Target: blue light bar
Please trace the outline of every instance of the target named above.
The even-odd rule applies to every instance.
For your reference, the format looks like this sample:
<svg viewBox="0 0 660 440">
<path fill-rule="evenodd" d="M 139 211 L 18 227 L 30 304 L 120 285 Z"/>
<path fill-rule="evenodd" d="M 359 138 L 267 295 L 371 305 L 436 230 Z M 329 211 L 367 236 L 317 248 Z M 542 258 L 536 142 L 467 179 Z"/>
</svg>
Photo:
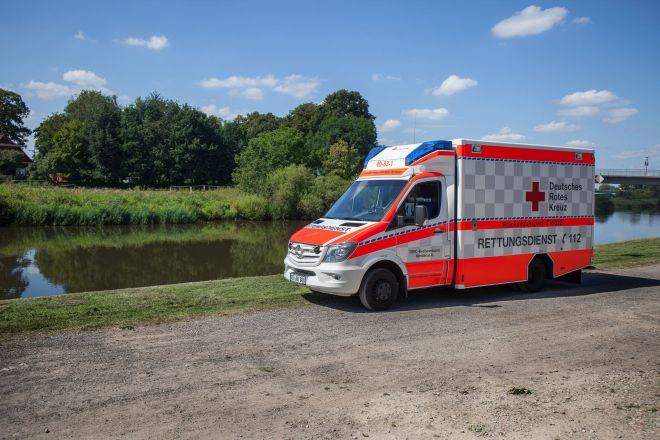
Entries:
<svg viewBox="0 0 660 440">
<path fill-rule="evenodd" d="M 364 168 L 366 168 L 369 161 L 378 154 L 383 151 L 386 147 L 384 146 L 374 146 L 369 152 L 366 157 L 364 161 Z"/>
<path fill-rule="evenodd" d="M 438 141 L 429 141 L 425 142 L 420 145 L 414 150 L 407 155 L 405 159 L 405 165 L 408 166 L 417 160 L 426 155 L 434 151 L 441 150 L 453 150 L 452 141 L 436 140 Z"/>
</svg>

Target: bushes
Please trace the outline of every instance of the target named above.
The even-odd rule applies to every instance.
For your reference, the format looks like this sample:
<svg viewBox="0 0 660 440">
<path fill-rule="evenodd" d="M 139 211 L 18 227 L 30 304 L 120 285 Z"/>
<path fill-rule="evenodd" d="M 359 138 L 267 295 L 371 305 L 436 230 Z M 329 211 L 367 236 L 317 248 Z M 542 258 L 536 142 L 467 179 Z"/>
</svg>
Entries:
<svg viewBox="0 0 660 440">
<path fill-rule="evenodd" d="M 109 225 L 132 224 L 140 225 L 190 223 L 200 221 L 233 220 L 252 220 L 316 218 L 322 215 L 350 184 L 350 180 L 343 179 L 337 175 L 315 176 L 311 170 L 303 165 L 290 165 L 265 176 L 262 194 L 247 194 L 235 188 L 194 192 L 185 191 L 121 190 L 112 189 L 66 188 L 47 186 L 36 187 L 17 184 L 0 184 L 0 224 L 40 225 Z"/>
<path fill-rule="evenodd" d="M 271 203 L 270 207 L 271 217 L 275 219 L 316 218 L 322 215 L 346 189 L 351 182 L 336 175 L 314 177 L 313 172 L 303 165 L 293 165 L 277 170 L 268 177 L 267 184 L 267 194 Z"/>
<path fill-rule="evenodd" d="M 0 224 L 13 223 L 23 225 L 91 225 L 136 224 L 141 225 L 187 223 L 199 221 L 244 219 L 255 220 L 264 220 L 269 218 L 268 202 L 264 197 L 242 193 L 235 189 L 226 189 L 191 193 L 162 191 L 98 189 L 77 189 L 50 187 L 32 187 L 13 184 L 0 184 Z"/>
</svg>

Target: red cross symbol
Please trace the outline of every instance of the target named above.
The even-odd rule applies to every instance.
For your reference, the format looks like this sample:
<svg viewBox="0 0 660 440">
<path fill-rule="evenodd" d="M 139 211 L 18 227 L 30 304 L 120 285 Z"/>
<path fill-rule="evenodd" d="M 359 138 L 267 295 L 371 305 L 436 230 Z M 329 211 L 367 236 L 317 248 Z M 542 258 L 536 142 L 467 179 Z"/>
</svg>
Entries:
<svg viewBox="0 0 660 440">
<path fill-rule="evenodd" d="M 539 189 L 539 182 L 532 182 L 532 190 L 525 193 L 525 197 L 527 202 L 532 202 L 532 211 L 539 211 L 539 203 L 545 201 L 545 192 L 541 192 Z"/>
</svg>

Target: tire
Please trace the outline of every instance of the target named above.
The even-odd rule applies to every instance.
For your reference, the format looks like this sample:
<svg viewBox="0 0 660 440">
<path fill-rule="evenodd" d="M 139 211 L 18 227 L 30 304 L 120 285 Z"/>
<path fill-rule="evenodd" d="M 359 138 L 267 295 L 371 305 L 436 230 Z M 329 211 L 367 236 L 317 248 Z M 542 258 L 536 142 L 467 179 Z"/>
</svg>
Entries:
<svg viewBox="0 0 660 440">
<path fill-rule="evenodd" d="M 359 298 L 364 307 L 373 311 L 380 311 L 388 309 L 395 304 L 398 295 L 399 287 L 399 283 L 396 277 L 390 270 L 380 268 L 370 270 L 366 275 L 359 290 Z"/>
<path fill-rule="evenodd" d="M 525 282 L 518 283 L 518 286 L 522 292 L 533 293 L 540 291 L 544 286 L 547 274 L 545 266 L 543 262 L 539 259 L 534 258 L 530 263 L 528 269 L 528 280 Z"/>
</svg>

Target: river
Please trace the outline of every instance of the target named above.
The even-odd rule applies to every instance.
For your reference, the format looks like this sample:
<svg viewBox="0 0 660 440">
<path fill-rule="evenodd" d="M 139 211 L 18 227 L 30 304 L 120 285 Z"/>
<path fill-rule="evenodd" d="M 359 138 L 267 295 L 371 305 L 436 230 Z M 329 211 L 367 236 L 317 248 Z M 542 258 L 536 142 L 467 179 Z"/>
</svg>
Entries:
<svg viewBox="0 0 660 440">
<path fill-rule="evenodd" d="M 191 225 L 80 227 L 18 227 L 0 228 L 0 299 L 53 295 L 75 292 L 135 287 L 280 273 L 289 236 L 307 222 L 224 222 Z M 595 240 L 597 244 L 640 238 L 660 236 L 660 213 L 615 212 L 609 215 L 596 217 Z"/>
</svg>

